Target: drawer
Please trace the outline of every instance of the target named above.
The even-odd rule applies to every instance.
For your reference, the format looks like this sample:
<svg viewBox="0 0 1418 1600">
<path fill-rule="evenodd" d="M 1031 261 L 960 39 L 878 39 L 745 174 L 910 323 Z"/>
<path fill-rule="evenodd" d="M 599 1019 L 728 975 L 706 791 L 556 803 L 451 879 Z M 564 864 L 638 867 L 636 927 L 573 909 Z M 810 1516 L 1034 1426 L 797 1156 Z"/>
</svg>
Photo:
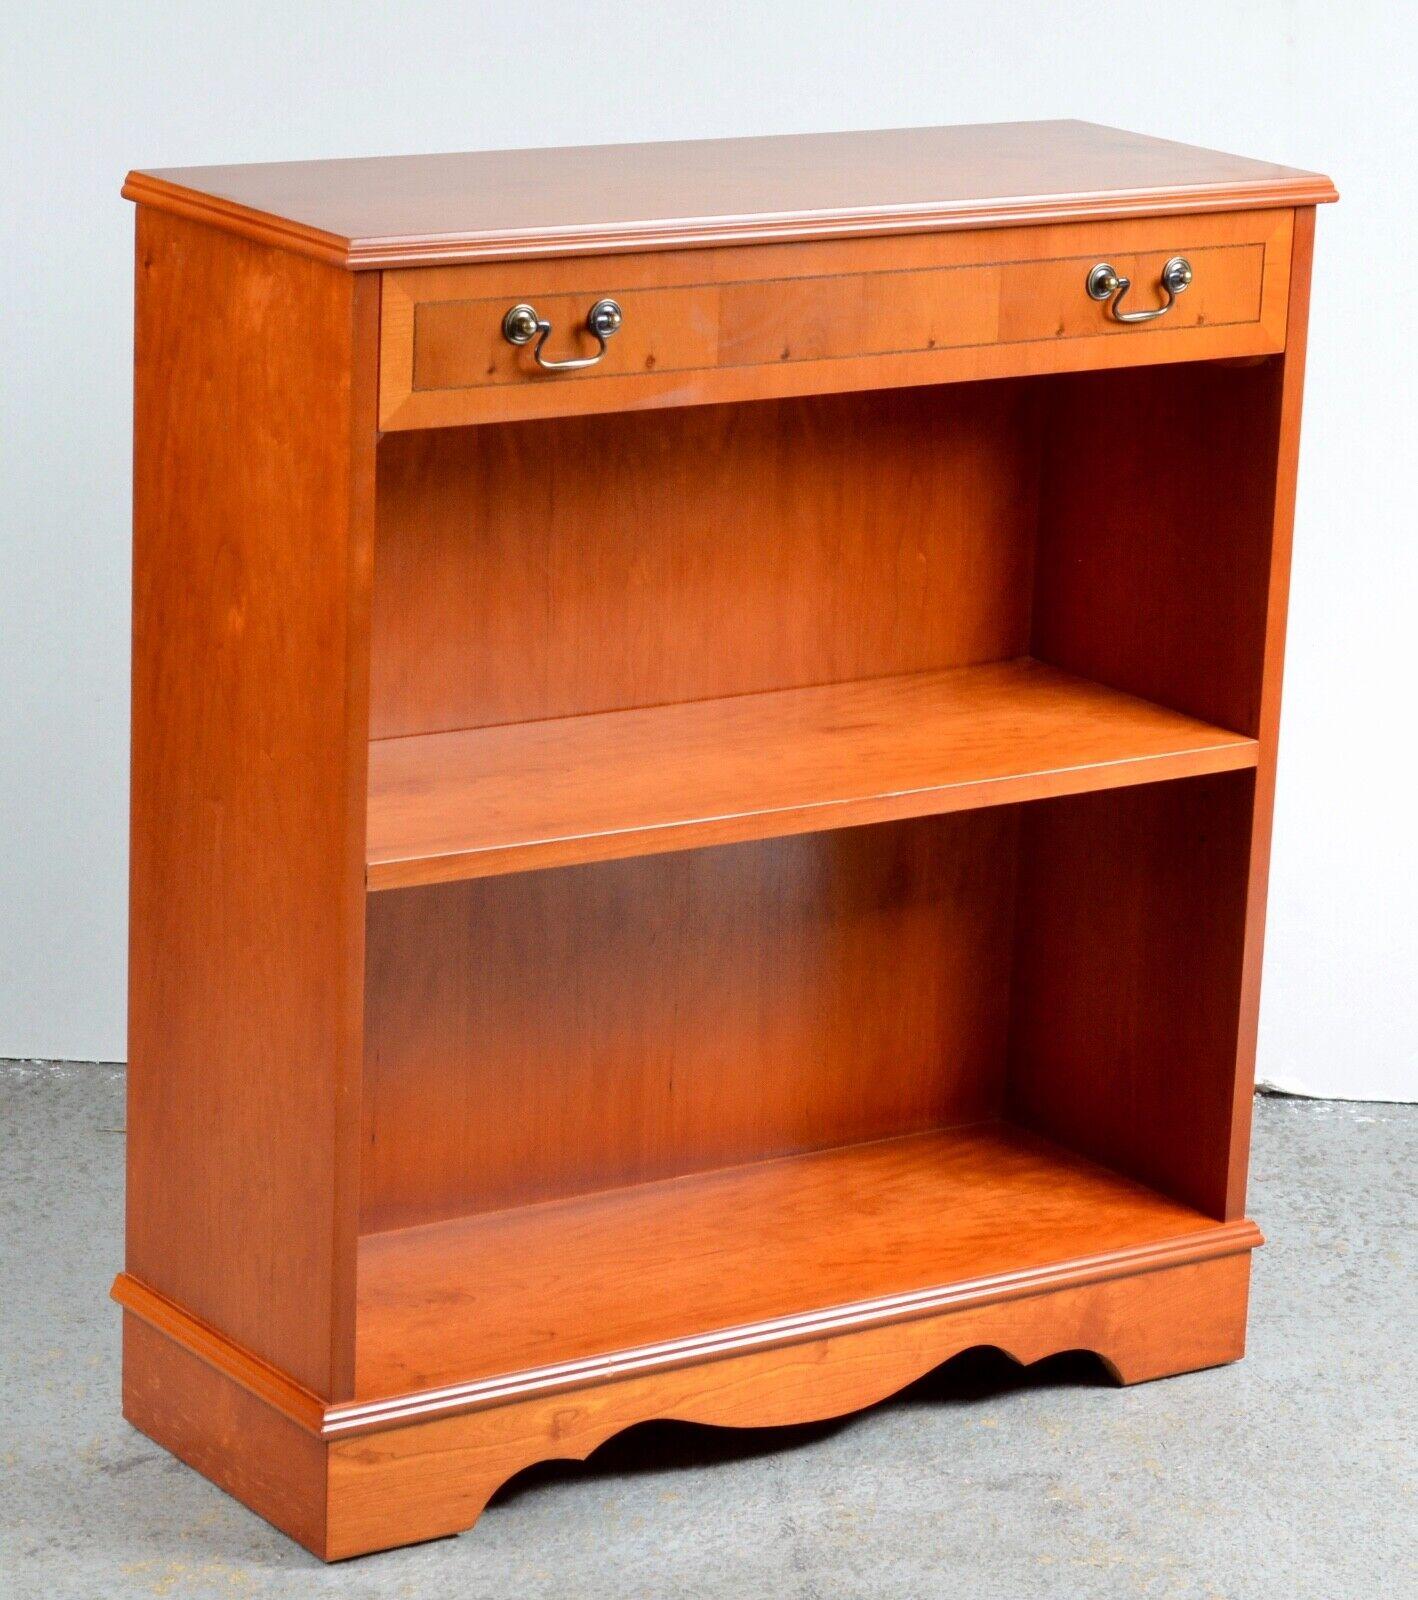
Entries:
<svg viewBox="0 0 1418 1600">
<path fill-rule="evenodd" d="M 1264 211 L 1108 223 L 496 264 L 386 272 L 382 286 L 381 424 L 385 429 L 421 427 L 1187 360 L 1268 354 L 1284 349 L 1292 212 Z M 619 324 L 603 341 L 586 326 L 594 307 L 608 299 L 619 311 Z M 527 306 L 528 343 L 509 342 L 505 319 L 516 306 Z M 1169 261 L 1187 263 L 1175 294 L 1163 282 Z M 548 371 L 535 359 L 538 346 L 545 361 L 586 363 Z"/>
</svg>

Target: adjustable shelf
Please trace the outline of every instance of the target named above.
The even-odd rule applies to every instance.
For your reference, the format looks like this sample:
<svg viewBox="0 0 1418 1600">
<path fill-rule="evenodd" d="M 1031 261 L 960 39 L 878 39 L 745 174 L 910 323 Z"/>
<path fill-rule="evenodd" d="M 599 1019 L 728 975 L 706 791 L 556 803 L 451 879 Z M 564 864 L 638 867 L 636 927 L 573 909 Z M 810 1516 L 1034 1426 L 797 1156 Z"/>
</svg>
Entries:
<svg viewBox="0 0 1418 1600">
<path fill-rule="evenodd" d="M 1255 766 L 1257 741 L 1025 659 L 938 672 L 523 724 L 379 740 L 371 743 L 367 858 L 370 889 L 406 887 L 969 809 Z"/>
<path fill-rule="evenodd" d="M 131 174 L 137 202 L 131 947 L 124 1411 L 136 1425 L 321 1556 L 334 1559 L 467 1529 L 508 1476 L 658 1417 L 745 1428 L 837 1416 L 885 1397 L 966 1347 L 989 1343 L 1023 1362 L 1083 1348 L 1124 1384 L 1235 1360 L 1243 1353 L 1254 1225 L 1244 1215 L 1250 1100 L 1314 206 L 1334 194 L 1321 176 L 1075 123 Z"/>
</svg>

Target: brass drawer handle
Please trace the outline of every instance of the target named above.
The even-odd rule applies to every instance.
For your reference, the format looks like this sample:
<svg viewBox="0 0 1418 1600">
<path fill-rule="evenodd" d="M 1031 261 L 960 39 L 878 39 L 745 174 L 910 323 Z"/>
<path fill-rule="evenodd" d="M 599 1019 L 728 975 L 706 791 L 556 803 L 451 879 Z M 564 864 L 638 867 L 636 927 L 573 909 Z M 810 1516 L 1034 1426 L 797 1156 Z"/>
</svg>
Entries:
<svg viewBox="0 0 1418 1600">
<path fill-rule="evenodd" d="M 622 327 L 623 312 L 615 299 L 603 298 L 592 307 L 586 319 L 585 328 L 598 340 L 598 350 L 593 356 L 560 360 L 547 360 L 543 354 L 543 348 L 552 331 L 552 323 L 540 317 L 530 304 L 520 302 L 506 313 L 502 325 L 503 337 L 514 346 L 523 346 L 539 335 L 533 354 L 538 365 L 546 371 L 561 372 L 578 370 L 594 366 L 605 356 L 608 340 Z"/>
<path fill-rule="evenodd" d="M 1125 312 L 1118 309 L 1131 286 L 1131 279 L 1119 275 L 1109 263 L 1099 263 L 1090 270 L 1086 284 L 1088 295 L 1096 301 L 1106 302 L 1113 319 L 1121 323 L 1144 323 L 1161 317 L 1170 310 L 1178 295 L 1185 291 L 1193 279 L 1193 270 L 1189 262 L 1181 256 L 1174 256 L 1163 267 L 1160 282 L 1167 298 L 1161 306 L 1148 310 Z"/>
</svg>

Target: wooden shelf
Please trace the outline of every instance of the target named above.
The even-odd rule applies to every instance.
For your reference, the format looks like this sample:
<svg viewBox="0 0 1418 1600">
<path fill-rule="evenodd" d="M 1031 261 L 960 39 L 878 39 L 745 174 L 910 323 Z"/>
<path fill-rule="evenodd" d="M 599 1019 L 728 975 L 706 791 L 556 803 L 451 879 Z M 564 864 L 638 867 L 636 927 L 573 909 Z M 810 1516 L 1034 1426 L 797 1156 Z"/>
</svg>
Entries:
<svg viewBox="0 0 1418 1600">
<path fill-rule="evenodd" d="M 944 671 L 531 723 L 377 740 L 370 744 L 367 864 L 370 890 L 389 889 L 821 830 L 1253 767 L 1256 741 L 1026 659 Z"/>
<path fill-rule="evenodd" d="M 909 1313 L 928 1298 L 1004 1297 L 1031 1285 L 1046 1289 L 1107 1274 L 1099 1258 L 1192 1240 L 1197 1255 L 1220 1253 L 1226 1228 L 1195 1211 L 1009 1125 L 996 1123 L 850 1146 L 551 1203 L 366 1236 L 359 1252 L 356 1397 L 364 1402 L 459 1384 L 509 1393 L 555 1379 L 549 1368 L 640 1352 L 735 1329 L 734 1343 L 771 1341 L 775 1319 L 792 1319 L 785 1339 L 826 1321 L 872 1320 Z"/>
</svg>

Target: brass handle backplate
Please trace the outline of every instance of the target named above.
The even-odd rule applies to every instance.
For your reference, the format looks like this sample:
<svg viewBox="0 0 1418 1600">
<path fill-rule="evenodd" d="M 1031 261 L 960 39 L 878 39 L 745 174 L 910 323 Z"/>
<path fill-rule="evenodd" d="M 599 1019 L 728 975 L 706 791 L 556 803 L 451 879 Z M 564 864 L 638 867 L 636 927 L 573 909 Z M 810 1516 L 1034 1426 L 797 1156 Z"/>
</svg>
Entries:
<svg viewBox="0 0 1418 1600">
<path fill-rule="evenodd" d="M 564 372 L 584 369 L 595 365 L 605 356 L 608 340 L 622 327 L 623 312 L 615 299 L 603 298 L 592 307 L 583 326 L 598 340 L 598 349 L 593 356 L 549 361 L 543 354 L 544 347 L 552 331 L 551 323 L 539 315 L 531 304 L 520 303 L 509 309 L 503 319 L 502 330 L 504 338 L 513 346 L 524 346 L 537 339 L 533 354 L 538 366 L 549 372 Z"/>
<path fill-rule="evenodd" d="M 1106 302 L 1110 313 L 1117 322 L 1130 324 L 1148 322 L 1163 316 L 1171 309 L 1178 295 L 1185 291 L 1193 281 L 1193 269 L 1185 257 L 1175 256 L 1164 265 L 1159 283 L 1166 296 L 1165 302 L 1154 309 L 1125 312 L 1119 309 L 1131 285 L 1131 279 L 1119 275 L 1109 263 L 1099 263 L 1090 270 L 1086 282 L 1087 293 L 1094 301 Z"/>
</svg>

